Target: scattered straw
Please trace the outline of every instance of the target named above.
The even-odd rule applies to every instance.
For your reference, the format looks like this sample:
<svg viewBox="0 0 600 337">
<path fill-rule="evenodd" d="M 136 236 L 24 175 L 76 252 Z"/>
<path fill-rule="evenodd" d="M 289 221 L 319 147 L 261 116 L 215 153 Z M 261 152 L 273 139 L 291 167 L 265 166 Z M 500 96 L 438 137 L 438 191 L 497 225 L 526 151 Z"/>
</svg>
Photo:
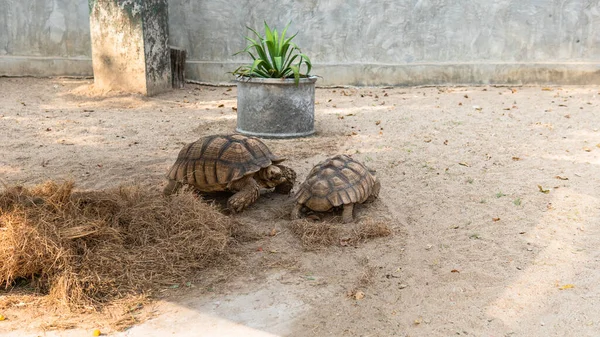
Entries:
<svg viewBox="0 0 600 337">
<path fill-rule="evenodd" d="M 306 219 L 299 219 L 291 222 L 290 228 L 293 234 L 299 238 L 304 248 L 308 250 L 313 250 L 318 248 L 332 245 L 337 243 L 339 239 L 339 225 L 329 222 L 314 221 Z"/>
<path fill-rule="evenodd" d="M 74 192 L 72 182 L 59 184 L 51 181 L 30 189 L 19 187 L 7 187 L 0 198 L 0 285 L 8 289 L 24 278 L 49 300 L 73 308 L 97 308 L 112 300 L 135 294 L 146 294 L 165 286 L 182 283 L 226 252 L 232 233 L 234 222 L 190 193 L 184 193 L 165 198 L 157 192 L 144 189 L 138 186 L 122 186 L 112 190 L 92 192 Z"/>
<path fill-rule="evenodd" d="M 372 239 L 391 235 L 392 231 L 387 223 L 370 219 L 351 225 L 350 224 L 344 225 L 329 220 L 315 221 L 305 218 L 306 219 L 295 220 L 291 222 L 290 229 L 293 234 L 300 239 L 305 250 L 313 250 L 333 245 L 350 246 L 354 246 L 358 244 Z"/>
<path fill-rule="evenodd" d="M 354 239 L 357 241 L 364 241 L 376 238 L 388 236 L 392 234 L 392 230 L 390 228 L 387 223 L 379 221 L 375 221 L 371 219 L 367 219 L 356 226 L 354 230 Z"/>
</svg>

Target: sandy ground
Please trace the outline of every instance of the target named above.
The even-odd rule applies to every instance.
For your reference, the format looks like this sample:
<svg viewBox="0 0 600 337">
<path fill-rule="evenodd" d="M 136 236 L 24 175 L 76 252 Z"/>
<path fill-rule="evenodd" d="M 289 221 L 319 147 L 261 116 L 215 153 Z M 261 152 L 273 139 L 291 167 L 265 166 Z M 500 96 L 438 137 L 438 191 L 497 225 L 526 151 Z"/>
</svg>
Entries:
<svg viewBox="0 0 600 337">
<path fill-rule="evenodd" d="M 357 222 L 372 218 L 389 223 L 394 235 L 349 247 L 335 246 L 306 252 L 290 231 L 288 218 L 277 219 L 274 209 L 289 200 L 287 196 L 267 195 L 236 219 L 260 233 L 281 232 L 248 245 L 244 261 L 245 271 L 219 278 L 217 270 L 199 277 L 194 288 L 174 292 L 152 306 L 153 318 L 122 333 L 98 326 L 110 336 L 327 336 L 459 336 L 600 336 L 600 165 L 600 87 L 470 87 L 442 88 L 332 88 L 316 90 L 316 135 L 302 140 L 264 140 L 274 152 L 285 154 L 302 181 L 312 166 L 329 155 L 348 153 L 376 169 L 383 186 L 378 202 L 357 208 Z M 235 126 L 236 88 L 189 85 L 180 90 L 150 98 L 116 93 L 94 94 L 89 80 L 0 78 L 0 178 L 7 183 L 34 184 L 50 179 L 74 179 L 79 189 L 102 189 L 133 181 L 158 189 L 165 185 L 164 175 L 183 145 L 207 134 L 232 132 Z M 1 336 L 91 336 L 91 328 L 99 325 L 87 319 L 75 324 L 75 330 L 40 330 L 45 317 L 30 318 L 26 309 L 16 309 L 0 325 Z M 364 299 L 347 296 L 351 290 L 364 292 Z"/>
</svg>

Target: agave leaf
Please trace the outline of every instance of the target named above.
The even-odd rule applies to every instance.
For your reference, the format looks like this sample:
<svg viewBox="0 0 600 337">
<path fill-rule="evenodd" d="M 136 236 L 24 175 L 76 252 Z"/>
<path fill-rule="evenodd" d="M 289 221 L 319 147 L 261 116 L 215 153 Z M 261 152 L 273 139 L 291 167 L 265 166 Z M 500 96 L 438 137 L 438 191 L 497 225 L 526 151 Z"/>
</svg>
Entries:
<svg viewBox="0 0 600 337">
<path fill-rule="evenodd" d="M 284 43 L 285 41 L 285 35 L 287 31 L 290 24 L 289 22 L 285 27 L 279 39 L 279 45 L 282 47 L 286 45 L 288 43 Z"/>
<path fill-rule="evenodd" d="M 293 63 L 295 59 L 299 57 L 300 56 L 298 54 L 293 55 L 295 54 L 293 54 L 288 55 L 290 56 L 288 60 L 286 62 L 286 68 L 289 68 Z"/>
<path fill-rule="evenodd" d="M 265 21 L 264 23 L 265 31 L 265 40 L 268 41 L 273 41 L 273 33 Z"/>
<path fill-rule="evenodd" d="M 266 43 L 268 49 L 269 59 L 271 64 L 275 67 L 275 57 L 277 56 L 276 49 L 275 51 L 276 46 L 274 45 L 273 41 L 267 40 Z"/>
<path fill-rule="evenodd" d="M 293 71 L 294 75 L 294 77 L 295 81 L 294 81 L 296 85 L 299 84 L 299 80 L 300 76 L 299 69 L 297 66 L 290 66 L 289 68 Z"/>
<path fill-rule="evenodd" d="M 312 69 L 312 65 L 310 60 L 308 56 L 304 54 L 300 53 L 299 55 L 301 59 L 302 60 L 298 63 L 301 64 L 303 59 L 306 65 L 307 65 L 307 69 L 306 74 L 307 76 L 309 74 L 311 69 Z"/>
<path fill-rule="evenodd" d="M 261 59 L 255 59 L 250 69 L 250 72 L 254 72 L 258 66 L 262 64 L 264 61 Z"/>
<path fill-rule="evenodd" d="M 248 29 L 254 33 L 260 40 L 262 37 L 257 31 L 252 28 L 248 26 L 246 26 L 247 28 Z"/>
<path fill-rule="evenodd" d="M 282 68 L 282 57 L 278 56 L 276 56 L 275 58 L 274 56 L 274 61 L 275 69 L 279 72 L 280 72 L 285 69 Z"/>
</svg>

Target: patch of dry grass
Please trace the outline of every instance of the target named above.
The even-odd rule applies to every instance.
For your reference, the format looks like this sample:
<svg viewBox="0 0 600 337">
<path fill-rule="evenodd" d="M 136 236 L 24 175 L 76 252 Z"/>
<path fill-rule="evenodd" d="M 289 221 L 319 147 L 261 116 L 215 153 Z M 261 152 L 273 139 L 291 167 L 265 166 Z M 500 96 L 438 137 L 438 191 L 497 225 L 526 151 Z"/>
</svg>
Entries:
<svg viewBox="0 0 600 337">
<path fill-rule="evenodd" d="M 339 242 L 340 225 L 326 221 L 314 221 L 306 219 L 299 219 L 291 222 L 290 227 L 291 232 L 300 239 L 300 240 L 305 250 L 312 250 L 333 245 Z"/>
<path fill-rule="evenodd" d="M 234 226 L 234 221 L 217 211 L 214 207 L 198 200 L 192 193 L 184 193 L 165 198 L 157 192 L 144 189 L 138 186 L 122 186 L 113 190 L 86 192 L 74 192 L 72 182 L 58 183 L 51 181 L 31 188 L 7 187 L 0 197 L 0 285 L 8 289 L 14 286 L 16 281 L 25 280 L 50 303 L 63 305 L 70 308 L 99 308 L 112 301 L 129 296 L 144 295 L 166 286 L 183 283 L 199 271 L 226 254 Z"/>
<path fill-rule="evenodd" d="M 358 245 L 360 243 L 376 238 L 389 236 L 393 233 L 387 222 L 377 221 L 370 219 L 365 220 L 353 225 L 340 225 L 339 223 L 327 220 L 322 220 L 316 221 L 308 219 L 300 219 L 291 222 L 290 229 L 293 234 L 300 239 L 305 250 L 313 250 L 333 245 L 350 246 Z"/>
<path fill-rule="evenodd" d="M 373 219 L 368 219 L 364 221 L 357 224 L 353 230 L 353 236 L 355 241 L 364 241 L 376 238 L 388 236 L 392 234 L 392 230 L 386 222 L 371 220 Z"/>
</svg>

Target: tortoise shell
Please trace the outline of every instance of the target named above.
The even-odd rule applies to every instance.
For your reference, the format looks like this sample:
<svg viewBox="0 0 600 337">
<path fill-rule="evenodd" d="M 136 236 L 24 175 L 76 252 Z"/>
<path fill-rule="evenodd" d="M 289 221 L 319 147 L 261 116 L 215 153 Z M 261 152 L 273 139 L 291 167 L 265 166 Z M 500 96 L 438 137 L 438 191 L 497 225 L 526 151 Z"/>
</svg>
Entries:
<svg viewBox="0 0 600 337">
<path fill-rule="evenodd" d="M 193 186 L 202 191 L 218 191 L 227 189 L 231 183 L 248 175 L 253 174 L 268 166 L 282 162 L 286 159 L 273 154 L 263 142 L 257 138 L 235 134 L 233 135 L 215 135 L 204 137 L 183 147 L 179 153 L 176 161 L 167 175 L 168 179 Z"/>
<path fill-rule="evenodd" d="M 306 180 L 300 187 L 295 196 L 296 202 L 302 204 L 315 211 L 326 211 L 332 208 L 346 204 L 365 202 L 372 193 L 375 182 L 375 178 L 364 165 L 345 155 L 338 155 L 325 160 L 316 165 L 310 172 Z"/>
</svg>

